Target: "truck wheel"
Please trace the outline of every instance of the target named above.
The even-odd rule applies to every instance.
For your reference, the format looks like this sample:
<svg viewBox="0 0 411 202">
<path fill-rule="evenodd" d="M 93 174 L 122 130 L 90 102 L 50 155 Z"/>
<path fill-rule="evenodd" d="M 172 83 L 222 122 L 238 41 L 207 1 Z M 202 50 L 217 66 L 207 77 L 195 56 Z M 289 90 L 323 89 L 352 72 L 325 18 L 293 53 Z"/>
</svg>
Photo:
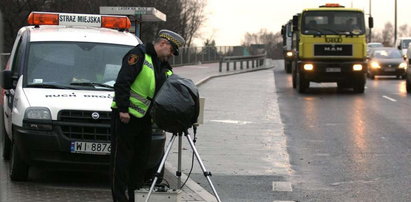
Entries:
<svg viewBox="0 0 411 202">
<path fill-rule="evenodd" d="M 309 81 L 306 80 L 303 75 L 299 72 L 297 72 L 296 79 L 296 88 L 299 93 L 305 93 L 307 88 L 309 88 Z"/>
<path fill-rule="evenodd" d="M 292 86 L 295 90 L 296 86 L 296 72 L 295 63 L 293 60 L 292 65 Z"/>
<path fill-rule="evenodd" d="M 12 148 L 10 165 L 9 166 L 10 170 L 9 171 L 10 177 L 12 181 L 26 181 L 28 177 L 29 166 L 25 163 L 21 157 L 19 152 L 15 144 L 13 142 L 12 144 Z"/>
<path fill-rule="evenodd" d="M 292 72 L 292 65 L 290 61 L 286 62 L 285 63 L 285 70 L 287 74 L 288 72 L 288 74 Z"/>
<path fill-rule="evenodd" d="M 356 79 L 355 80 L 355 81 L 353 85 L 353 89 L 355 93 L 364 93 L 365 85 L 365 78 L 361 77 Z"/>
</svg>

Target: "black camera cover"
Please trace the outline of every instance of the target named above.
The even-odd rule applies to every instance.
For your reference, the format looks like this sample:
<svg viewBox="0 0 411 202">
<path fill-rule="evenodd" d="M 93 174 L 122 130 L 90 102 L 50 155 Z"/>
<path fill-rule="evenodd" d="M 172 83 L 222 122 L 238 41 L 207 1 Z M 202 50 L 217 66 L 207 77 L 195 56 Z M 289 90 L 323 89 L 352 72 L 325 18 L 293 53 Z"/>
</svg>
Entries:
<svg viewBox="0 0 411 202">
<path fill-rule="evenodd" d="M 151 116 L 153 120 L 159 128 L 168 132 L 175 133 L 183 132 L 190 128 L 196 122 L 199 115 L 199 94 L 197 86 L 189 79 L 183 78 L 175 74 L 173 74 L 166 80 L 154 98 L 151 110 Z"/>
</svg>

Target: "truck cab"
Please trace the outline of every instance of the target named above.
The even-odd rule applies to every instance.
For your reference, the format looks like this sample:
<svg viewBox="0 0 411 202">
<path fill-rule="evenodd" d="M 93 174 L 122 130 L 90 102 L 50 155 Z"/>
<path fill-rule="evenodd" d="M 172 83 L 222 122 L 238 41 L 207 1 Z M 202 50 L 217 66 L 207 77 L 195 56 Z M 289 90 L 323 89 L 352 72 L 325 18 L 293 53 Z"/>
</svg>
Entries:
<svg viewBox="0 0 411 202">
<path fill-rule="evenodd" d="M 85 169 L 108 166 L 111 149 L 111 110 L 110 106 L 114 95 L 113 87 L 122 63 L 123 56 L 131 49 L 142 42 L 134 35 L 127 31 L 130 26 L 130 20 L 124 16 L 109 16 L 82 14 L 60 13 L 32 12 L 28 18 L 29 26 L 22 27 L 18 33 L 8 62 L 5 69 L 2 73 L 4 80 L 1 86 L 5 89 L 3 97 L 3 113 L 2 117 L 4 122 L 3 135 L 3 158 L 10 161 L 10 176 L 12 180 L 19 181 L 27 180 L 29 168 L 33 166 L 54 166 L 65 169 Z M 160 132 L 153 136 L 153 148 L 158 150 L 151 153 L 157 157 L 150 157 L 155 164 L 160 159 L 164 148 L 165 134 Z"/>
<path fill-rule="evenodd" d="M 291 65 L 293 58 L 295 55 L 292 49 L 292 20 L 289 20 L 286 24 L 282 26 L 281 32 L 283 41 L 283 50 L 284 64 L 284 68 L 287 73 L 291 73 Z"/>
<path fill-rule="evenodd" d="M 299 93 L 304 93 L 309 87 L 310 82 L 336 82 L 339 88 L 353 88 L 355 92 L 364 93 L 366 66 L 366 30 L 363 11 L 355 8 L 346 8 L 338 4 L 327 4 L 318 8 L 304 9 L 301 15 L 295 16 L 293 19 L 294 32 L 297 32 L 297 56 L 294 63 L 293 70 L 293 81 Z"/>
</svg>

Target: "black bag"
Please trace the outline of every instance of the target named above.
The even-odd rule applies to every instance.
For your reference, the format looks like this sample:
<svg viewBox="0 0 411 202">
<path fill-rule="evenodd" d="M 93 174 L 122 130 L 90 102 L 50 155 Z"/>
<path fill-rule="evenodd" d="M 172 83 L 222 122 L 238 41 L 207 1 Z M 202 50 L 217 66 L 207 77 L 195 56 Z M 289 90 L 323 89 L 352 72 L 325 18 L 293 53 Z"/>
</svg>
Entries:
<svg viewBox="0 0 411 202">
<path fill-rule="evenodd" d="M 172 133 L 176 133 L 183 132 L 190 128 L 197 120 L 199 113 L 199 94 L 196 86 L 192 80 L 183 78 L 177 75 L 173 74 L 166 80 L 158 92 L 153 101 L 151 112 L 152 118 L 159 128 Z"/>
</svg>

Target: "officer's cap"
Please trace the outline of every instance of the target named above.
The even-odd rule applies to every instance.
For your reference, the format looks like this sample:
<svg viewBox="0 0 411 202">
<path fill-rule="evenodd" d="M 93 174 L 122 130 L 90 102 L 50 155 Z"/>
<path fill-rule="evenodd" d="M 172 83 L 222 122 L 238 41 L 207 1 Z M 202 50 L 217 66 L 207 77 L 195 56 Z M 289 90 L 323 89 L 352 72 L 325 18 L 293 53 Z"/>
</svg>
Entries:
<svg viewBox="0 0 411 202">
<path fill-rule="evenodd" d="M 160 30 L 158 35 L 159 35 L 160 38 L 163 38 L 168 40 L 172 46 L 174 50 L 174 55 L 179 55 L 179 53 L 178 48 L 183 46 L 185 42 L 184 38 L 180 35 L 172 31 L 164 29 L 163 29 L 161 30 Z"/>
</svg>

